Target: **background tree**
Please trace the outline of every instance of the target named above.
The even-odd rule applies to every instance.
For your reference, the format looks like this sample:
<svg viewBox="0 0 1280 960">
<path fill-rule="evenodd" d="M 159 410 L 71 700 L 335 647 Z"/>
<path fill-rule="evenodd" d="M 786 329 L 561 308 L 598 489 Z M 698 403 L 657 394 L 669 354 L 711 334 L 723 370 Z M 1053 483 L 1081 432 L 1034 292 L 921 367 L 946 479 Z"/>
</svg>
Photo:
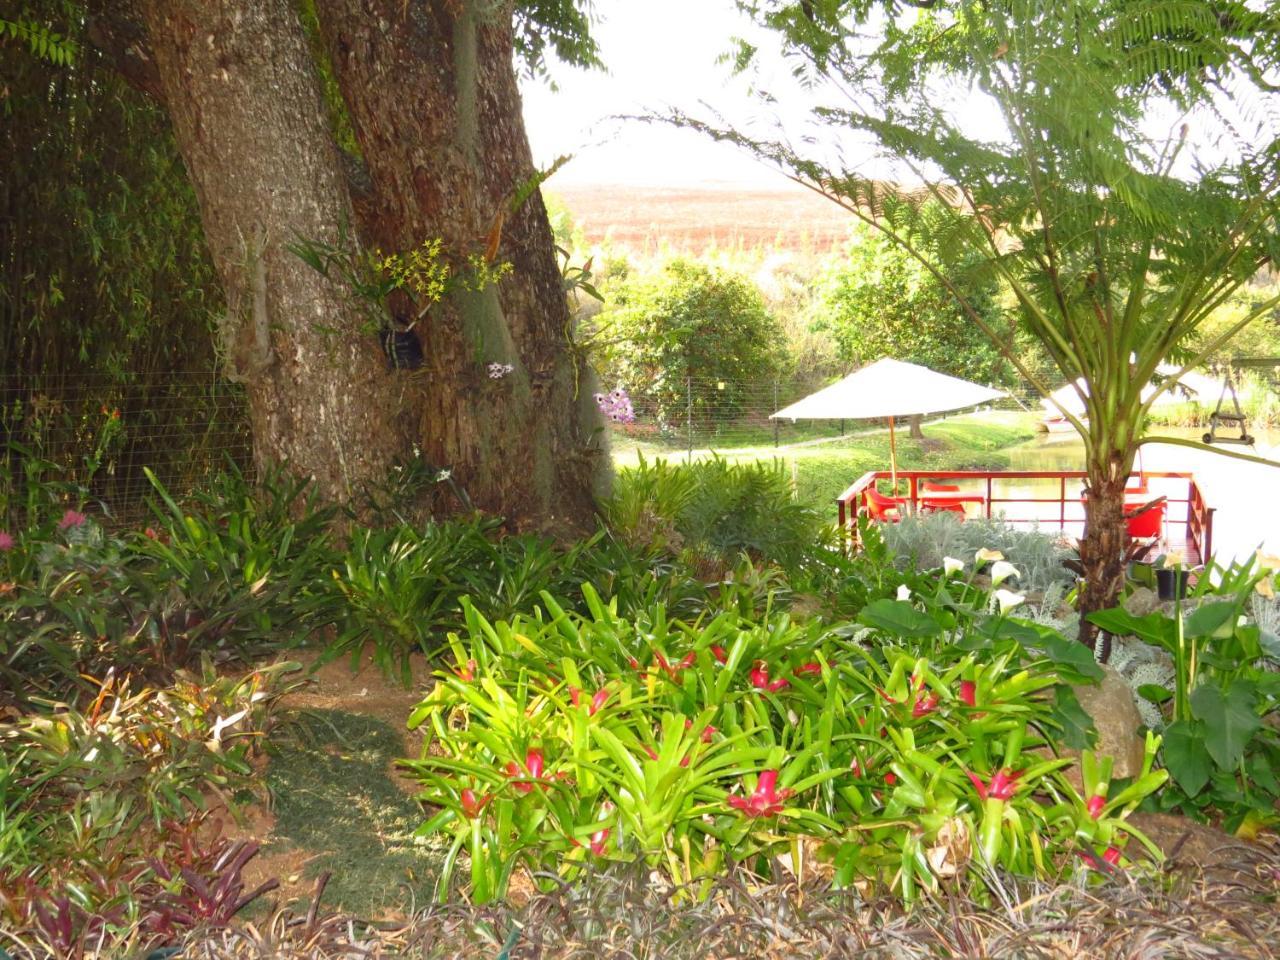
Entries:
<svg viewBox="0 0 1280 960">
<path fill-rule="evenodd" d="M 912 190 L 870 180 L 856 168 L 819 162 L 776 139 L 674 117 L 752 150 L 878 229 L 930 271 L 1023 376 L 1047 396 L 1050 386 L 1023 362 L 1014 339 L 986 319 L 951 277 L 955 263 L 980 257 L 1012 292 L 1018 325 L 1040 341 L 1063 380 L 1084 383 L 1085 417 L 1066 415 L 1084 439 L 1087 477 L 1086 524 L 1079 551 L 1086 576 L 1079 605 L 1084 614 L 1112 605 L 1124 583 L 1124 488 L 1140 444 L 1147 412 L 1163 389 L 1141 396 L 1160 363 L 1174 355 L 1190 370 L 1278 301 L 1262 294 L 1238 320 L 1212 338 L 1193 341 L 1205 318 L 1276 257 L 1279 184 L 1271 75 L 1276 65 L 1279 33 L 1273 14 L 1238 3 L 1184 4 L 1160 0 L 951 2 L 903 13 L 896 3 L 880 14 L 881 42 L 867 43 L 861 26 L 878 3 L 747 0 L 742 6 L 779 32 L 800 73 L 834 97 L 810 115 L 843 147 L 854 137 L 878 145 Z M 1005 128 L 994 133 L 973 122 L 982 105 L 990 106 Z M 1081 639 L 1092 646 L 1096 633 L 1085 619 Z"/>
<path fill-rule="evenodd" d="M 648 405 L 651 414 L 669 422 L 684 420 L 691 390 L 694 417 L 723 416 L 742 412 L 753 391 L 766 396 L 781 363 L 782 329 L 749 279 L 686 259 L 673 259 L 656 272 L 632 276 L 608 294 L 608 303 L 595 320 L 603 347 L 600 358 L 601 375 L 606 387 L 622 386 L 629 390 L 638 407 Z"/>
<path fill-rule="evenodd" d="M 829 332 L 845 362 L 858 367 L 884 356 L 919 364 L 950 375 L 993 385 L 1014 386 L 1018 378 L 1011 364 L 968 316 L 948 290 L 925 267 L 881 233 L 864 226 L 857 231 L 844 256 L 819 280 L 820 294 L 815 310 L 814 329 Z M 972 270 L 962 270 L 950 278 L 988 323 L 999 328 L 1005 321 L 997 304 L 998 284 Z"/>
</svg>

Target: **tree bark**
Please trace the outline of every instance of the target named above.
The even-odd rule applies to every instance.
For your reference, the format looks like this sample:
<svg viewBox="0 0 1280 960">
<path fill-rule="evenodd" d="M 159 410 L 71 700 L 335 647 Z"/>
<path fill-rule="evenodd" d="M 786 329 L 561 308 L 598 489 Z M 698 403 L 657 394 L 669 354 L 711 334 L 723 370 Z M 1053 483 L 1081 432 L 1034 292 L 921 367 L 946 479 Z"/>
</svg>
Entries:
<svg viewBox="0 0 1280 960">
<path fill-rule="evenodd" d="M 592 522 L 595 497 L 607 475 L 607 456 L 589 370 L 573 351 L 571 321 L 546 212 L 538 191 L 514 211 L 508 209 L 512 195 L 535 174 L 513 64 L 512 12 L 505 3 L 482 15 L 472 0 L 317 0 L 316 8 L 332 62 L 369 175 L 371 190 L 358 206 L 361 233 L 371 247 L 401 252 L 437 236 L 454 255 L 483 251 L 494 224 L 504 217 L 498 258 L 513 268 L 496 289 L 460 294 L 436 307 L 419 329 L 427 364 L 413 382 L 416 435 L 429 462 L 449 469 L 474 506 L 507 516 L 518 525 L 576 530 Z M 496 379 L 489 375 L 488 364 L 510 365 L 514 370 Z"/>
<path fill-rule="evenodd" d="M 1114 607 L 1124 586 L 1126 574 L 1124 557 L 1128 543 L 1127 525 L 1124 516 L 1125 490 L 1132 463 L 1116 452 L 1110 456 L 1089 462 L 1085 504 L 1085 533 L 1080 542 L 1080 559 L 1084 580 L 1078 607 L 1081 618 L 1079 640 L 1091 649 L 1097 649 L 1098 629 L 1086 620 L 1089 613 Z"/>
<path fill-rule="evenodd" d="M 922 415 L 914 415 L 909 418 L 909 438 L 916 440 L 921 440 L 925 439 L 922 429 Z"/>
<path fill-rule="evenodd" d="M 315 479 L 321 496 L 345 502 L 365 483 L 378 480 L 405 443 L 396 423 L 397 396 L 374 337 L 361 330 L 361 309 L 341 283 L 327 280 L 286 248 L 300 238 L 340 244 L 342 223 L 351 221 L 351 206 L 325 116 L 305 35 L 290 0 L 143 0 L 141 7 L 156 73 L 181 152 L 196 191 L 208 246 L 225 288 L 229 308 L 221 338 L 232 374 L 247 384 L 256 458 L 259 467 L 278 462 Z"/>
</svg>

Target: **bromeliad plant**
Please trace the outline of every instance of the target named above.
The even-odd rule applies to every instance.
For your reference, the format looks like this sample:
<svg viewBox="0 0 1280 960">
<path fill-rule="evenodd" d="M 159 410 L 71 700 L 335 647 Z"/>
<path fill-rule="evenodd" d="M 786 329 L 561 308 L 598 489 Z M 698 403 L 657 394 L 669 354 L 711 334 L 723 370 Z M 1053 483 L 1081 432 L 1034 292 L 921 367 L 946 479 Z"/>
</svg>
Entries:
<svg viewBox="0 0 1280 960">
<path fill-rule="evenodd" d="M 254 850 L 212 841 L 199 822 L 211 796 L 220 795 L 229 805 L 234 795 L 252 785 L 250 758 L 271 726 L 278 697 L 292 688 L 287 675 L 299 669 L 297 664 L 282 663 L 239 677 L 220 677 L 208 664 L 200 675 L 181 675 L 166 689 L 134 686 L 112 675 L 97 683 L 98 694 L 81 711 L 65 705 L 0 724 L 0 929 L 34 932 L 54 946 L 53 955 L 74 957 L 86 943 L 110 944 L 115 935 L 139 928 L 162 936 L 235 912 L 246 896 L 238 872 Z"/>
<path fill-rule="evenodd" d="M 1108 762 L 1088 760 L 1085 797 L 1070 787 L 1052 750 L 1073 702 L 1060 678 L 1083 679 L 1093 664 L 1079 645 L 986 609 L 990 597 L 958 577 L 935 581 L 933 595 L 878 603 L 858 625 L 797 624 L 775 609 L 751 619 L 732 609 L 691 622 L 670 619 L 660 605 L 625 618 L 585 586 L 587 615 L 576 615 L 544 595 L 543 609 L 508 622 L 491 622 L 466 603 L 467 630 L 449 637 L 451 661 L 409 723 L 426 731 L 422 756 L 405 764 L 426 786 L 420 799 L 439 810 L 418 832 L 445 836 L 450 844 L 438 892 L 445 897 L 465 861 L 470 895 L 479 902 L 502 896 L 517 870 L 545 885 L 615 860 L 641 860 L 676 884 L 698 884 L 735 863 L 765 874 L 779 857 L 801 872 L 810 863 L 840 886 L 884 885 L 909 899 L 947 884 L 965 885 L 993 867 L 1029 875 L 1060 875 L 1083 856 L 1104 863 L 1122 855 L 1128 812 L 1164 779 L 1149 766 L 1159 741 L 1149 740 L 1147 768 L 1135 782 L 1111 795 Z"/>
<path fill-rule="evenodd" d="M 0 535 L 0 702 L 44 698 L 75 701 L 96 695 L 84 675 L 132 674 L 152 684 L 167 683 L 174 671 L 197 664 L 206 653 L 223 661 L 302 636 L 332 618 L 315 604 L 324 596 L 314 588 L 330 564 L 329 523 L 334 511 L 315 504 L 306 483 L 275 473 L 264 477 L 258 488 L 233 471 L 202 496 L 180 506 L 152 477 L 158 497 L 150 524 L 143 530 L 112 530 L 101 513 L 56 505 L 22 528 Z"/>
</svg>

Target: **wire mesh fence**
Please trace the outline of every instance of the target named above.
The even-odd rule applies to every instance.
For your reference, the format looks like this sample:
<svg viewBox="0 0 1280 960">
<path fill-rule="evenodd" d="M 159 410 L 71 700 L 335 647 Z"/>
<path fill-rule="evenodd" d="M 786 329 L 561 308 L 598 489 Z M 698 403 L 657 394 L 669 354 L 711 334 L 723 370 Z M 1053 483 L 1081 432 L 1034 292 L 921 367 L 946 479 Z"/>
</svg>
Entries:
<svg viewBox="0 0 1280 960">
<path fill-rule="evenodd" d="M 867 420 L 792 420 L 771 418 L 772 414 L 825 385 L 820 382 L 778 379 L 766 381 L 736 382 L 704 377 L 688 377 L 675 380 L 658 380 L 646 385 L 616 388 L 596 397 L 609 425 L 613 446 L 646 448 L 666 455 L 690 454 L 699 450 L 771 450 L 799 445 L 830 443 L 883 425 Z M 1038 409 L 1038 401 L 1028 392 L 1020 392 L 991 406 L 1003 409 Z"/>
<path fill-rule="evenodd" d="M 166 488 L 181 496 L 230 464 L 249 470 L 253 452 L 244 390 L 210 372 L 149 374 L 128 379 L 77 374 L 37 377 L 0 373 L 0 518 L 21 508 L 34 483 L 51 481 L 80 487 L 110 515 L 125 520 L 141 512 L 152 489 L 143 468 L 149 468 Z M 709 450 L 774 457 L 776 451 L 811 445 L 855 443 L 857 434 L 884 428 L 881 423 L 858 420 L 795 421 L 772 419 L 770 415 L 825 384 L 808 377 L 743 382 L 694 376 L 619 387 L 599 397 L 615 451 L 630 456 L 637 450 L 673 458 Z M 1243 381 L 1255 388 L 1249 395 L 1249 412 L 1272 424 L 1280 407 L 1280 361 L 1270 358 L 1243 368 Z M 998 409 L 1043 412 L 1038 395 L 1023 389 L 992 405 Z M 1216 396 L 1204 400 L 1184 416 L 1200 422 L 1211 408 Z"/>
<path fill-rule="evenodd" d="M 138 514 L 153 488 L 143 469 L 147 467 L 168 490 L 182 496 L 231 463 L 246 470 L 251 462 L 251 441 L 245 397 L 240 387 L 210 374 L 167 373 L 134 378 L 125 384 L 112 377 L 43 376 L 39 380 L 0 374 L 0 515 L 11 517 L 25 506 L 36 485 L 64 485 L 68 489 L 79 488 L 108 515 L 122 521 Z"/>
</svg>

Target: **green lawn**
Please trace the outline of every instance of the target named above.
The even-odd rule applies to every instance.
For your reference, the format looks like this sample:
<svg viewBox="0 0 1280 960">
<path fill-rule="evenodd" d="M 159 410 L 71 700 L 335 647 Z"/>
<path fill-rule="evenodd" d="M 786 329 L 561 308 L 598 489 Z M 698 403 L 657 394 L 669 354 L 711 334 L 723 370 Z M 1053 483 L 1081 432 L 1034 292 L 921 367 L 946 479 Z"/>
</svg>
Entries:
<svg viewBox="0 0 1280 960">
<path fill-rule="evenodd" d="M 431 899 L 439 867 L 437 852 L 413 840 L 413 831 L 426 819 L 421 806 L 393 779 L 392 764 L 406 754 L 402 735 L 385 722 L 374 717 L 335 711 L 310 711 L 296 716 L 288 729 L 294 734 L 274 746 L 266 772 L 276 820 L 273 839 L 263 853 L 279 855 L 294 850 L 303 857 L 306 886 L 323 871 L 332 874 L 324 895 L 325 906 L 366 917 L 378 917 L 401 910 L 406 902 L 422 905 Z"/>
<path fill-rule="evenodd" d="M 820 510 L 834 512 L 833 499 L 866 470 L 889 469 L 889 433 L 883 428 L 832 439 L 776 448 L 770 445 L 694 450 L 694 458 L 719 455 L 731 460 L 779 460 L 792 474 L 798 499 Z M 904 428 L 897 433 L 899 466 L 905 469 L 931 469 L 1000 468 L 1008 466 L 1007 450 L 1034 438 L 1034 416 L 1017 412 L 996 411 L 940 420 L 924 424 L 925 441 L 911 441 Z M 683 460 L 685 453 L 634 441 L 625 444 L 615 435 L 613 451 L 615 465 L 622 469 L 637 462 L 637 458 Z"/>
</svg>

